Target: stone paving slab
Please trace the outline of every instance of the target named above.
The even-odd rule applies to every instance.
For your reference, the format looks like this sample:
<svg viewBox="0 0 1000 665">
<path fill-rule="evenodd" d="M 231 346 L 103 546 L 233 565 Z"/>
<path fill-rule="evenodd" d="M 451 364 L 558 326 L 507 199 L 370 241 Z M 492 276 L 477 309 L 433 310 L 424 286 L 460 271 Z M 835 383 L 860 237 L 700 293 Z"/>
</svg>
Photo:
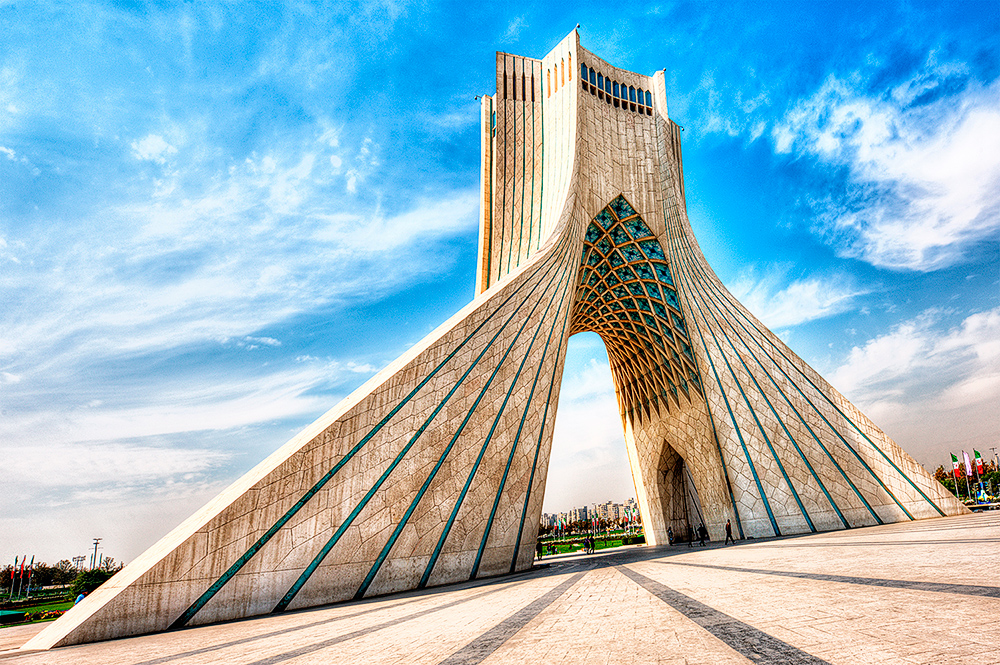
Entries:
<svg viewBox="0 0 1000 665">
<path fill-rule="evenodd" d="M 41 652 L 11 651 L 38 631 L 38 625 L 0 629 L 0 658 L 5 664 L 181 665 L 224 662 L 228 665 L 303 665 L 315 663 L 463 665 L 517 663 L 899 663 L 1000 663 L 1000 512 L 760 541 L 744 541 L 735 546 L 626 548 L 601 554 L 552 557 L 530 573 L 283 614 Z"/>
</svg>

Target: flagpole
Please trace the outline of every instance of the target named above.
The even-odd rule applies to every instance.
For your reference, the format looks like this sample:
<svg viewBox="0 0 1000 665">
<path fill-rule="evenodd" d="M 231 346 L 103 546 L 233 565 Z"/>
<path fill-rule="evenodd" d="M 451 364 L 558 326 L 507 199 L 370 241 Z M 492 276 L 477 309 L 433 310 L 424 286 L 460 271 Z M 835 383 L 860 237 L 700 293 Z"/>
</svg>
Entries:
<svg viewBox="0 0 1000 665">
<path fill-rule="evenodd" d="M 950 453 L 952 458 L 953 470 L 953 475 L 955 487 L 955 493 L 957 497 L 961 500 L 959 480 L 959 462 L 957 457 L 954 453 Z"/>
<path fill-rule="evenodd" d="M 11 568 L 10 585 L 8 599 L 9 603 L 13 601 L 14 581 L 16 571 L 18 563 L 18 558 L 16 554 L 14 564 L 12 570 Z"/>
<path fill-rule="evenodd" d="M 974 499 L 971 493 L 971 489 L 970 485 L 969 478 L 972 474 L 972 466 L 967 452 L 963 450 L 963 456 L 965 464 L 967 490 L 969 494 L 969 499 L 974 501 Z"/>
<path fill-rule="evenodd" d="M 32 578 L 33 572 L 33 564 L 35 556 L 34 554 L 29 565 L 28 582 L 27 586 L 26 599 L 30 599 L 31 585 Z"/>
</svg>

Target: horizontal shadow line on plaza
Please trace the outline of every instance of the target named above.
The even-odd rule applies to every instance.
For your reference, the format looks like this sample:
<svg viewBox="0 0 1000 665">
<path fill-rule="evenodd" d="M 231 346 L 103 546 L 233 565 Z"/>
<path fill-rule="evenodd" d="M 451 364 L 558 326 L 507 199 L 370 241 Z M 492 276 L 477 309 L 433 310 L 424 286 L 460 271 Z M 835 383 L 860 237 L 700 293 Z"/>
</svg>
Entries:
<svg viewBox="0 0 1000 665">
<path fill-rule="evenodd" d="M 384 612 L 420 601 L 429 599 L 443 591 L 451 591 L 455 589 L 437 588 L 414 596 L 408 601 L 387 607 L 379 606 L 353 613 L 324 619 L 191 650 L 159 657 L 139 662 L 134 665 L 159 665 L 180 659 L 221 650 L 312 628 L 342 621 L 377 612 Z M 467 588 L 489 587 L 484 591 L 459 600 L 407 614 L 392 620 L 330 639 L 316 645 L 312 645 L 283 654 L 279 654 L 257 662 L 253 665 L 278 662 L 361 636 L 464 603 L 473 601 L 487 595 L 523 584 L 529 580 L 519 580 L 511 584 L 509 578 L 472 585 Z M 181 634 L 186 631 L 196 630 L 202 626 L 193 626 L 175 632 Z M 267 619 L 267 615 L 251 617 L 243 621 Z M 317 608 L 308 608 L 305 612 L 314 613 Z M 293 616 L 295 612 L 289 612 L 283 616 Z M 497 583 L 508 582 L 504 587 Z M 374 598 L 371 600 L 384 600 L 384 598 Z"/>
<path fill-rule="evenodd" d="M 654 561 L 653 563 L 664 565 L 675 565 L 736 572 L 845 583 L 859 585 L 896 588 L 914 590 L 1000 598 L 1000 587 L 904 580 L 899 580 L 789 571 L 778 571 L 730 566 L 667 561 Z"/>
<path fill-rule="evenodd" d="M 752 662 L 770 665 L 803 664 L 826 664 L 827 662 L 776 638 L 754 627 L 664 585 L 625 566 L 617 566 L 617 570 L 650 593 L 698 625 Z"/>
</svg>

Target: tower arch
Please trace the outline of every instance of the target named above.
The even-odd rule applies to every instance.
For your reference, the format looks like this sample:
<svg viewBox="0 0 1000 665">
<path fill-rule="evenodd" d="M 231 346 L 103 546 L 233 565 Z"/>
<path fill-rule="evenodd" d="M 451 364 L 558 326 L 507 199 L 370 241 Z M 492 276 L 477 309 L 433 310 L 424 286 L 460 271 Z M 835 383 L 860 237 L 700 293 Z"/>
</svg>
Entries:
<svg viewBox="0 0 1000 665">
<path fill-rule="evenodd" d="M 726 519 L 734 520 L 740 536 L 770 536 L 957 514 L 966 509 L 883 432 L 741 305 L 718 279 L 701 253 L 687 218 L 679 128 L 668 116 L 664 72 L 646 76 L 615 67 L 582 48 L 575 30 L 542 59 L 497 53 L 495 94 L 482 96 L 482 195 L 477 292 L 472 302 L 241 478 L 24 646 L 39 649 L 276 612 L 522 570 L 532 565 L 568 336 L 586 330 L 600 334 L 608 348 L 628 453 L 649 543 L 663 543 L 666 529 L 696 514 L 719 539 Z M 574 60 L 580 65 L 579 86 L 563 74 Z M 610 104 L 614 86 L 617 81 L 622 104 Z"/>
</svg>

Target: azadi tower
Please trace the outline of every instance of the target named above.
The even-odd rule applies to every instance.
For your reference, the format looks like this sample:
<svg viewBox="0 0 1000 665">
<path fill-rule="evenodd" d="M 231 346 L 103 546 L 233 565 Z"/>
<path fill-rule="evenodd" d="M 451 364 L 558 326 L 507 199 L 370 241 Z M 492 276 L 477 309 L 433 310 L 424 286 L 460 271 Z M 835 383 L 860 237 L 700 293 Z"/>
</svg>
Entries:
<svg viewBox="0 0 1000 665">
<path fill-rule="evenodd" d="M 277 451 L 24 647 L 45 648 L 270 613 L 519 571 L 532 565 L 568 336 L 595 331 L 607 345 L 639 505 L 649 544 L 664 543 L 668 526 L 677 534 L 704 520 L 712 537 L 721 539 L 727 518 L 740 538 L 832 530 L 957 514 L 965 509 L 955 498 L 734 298 L 707 265 L 686 217 L 679 127 L 668 117 L 663 73 L 646 76 L 619 69 L 581 48 L 575 30 L 541 60 L 500 53 L 496 60 L 497 93 L 482 100 L 482 192 L 477 295 L 468 306 Z"/>
</svg>

